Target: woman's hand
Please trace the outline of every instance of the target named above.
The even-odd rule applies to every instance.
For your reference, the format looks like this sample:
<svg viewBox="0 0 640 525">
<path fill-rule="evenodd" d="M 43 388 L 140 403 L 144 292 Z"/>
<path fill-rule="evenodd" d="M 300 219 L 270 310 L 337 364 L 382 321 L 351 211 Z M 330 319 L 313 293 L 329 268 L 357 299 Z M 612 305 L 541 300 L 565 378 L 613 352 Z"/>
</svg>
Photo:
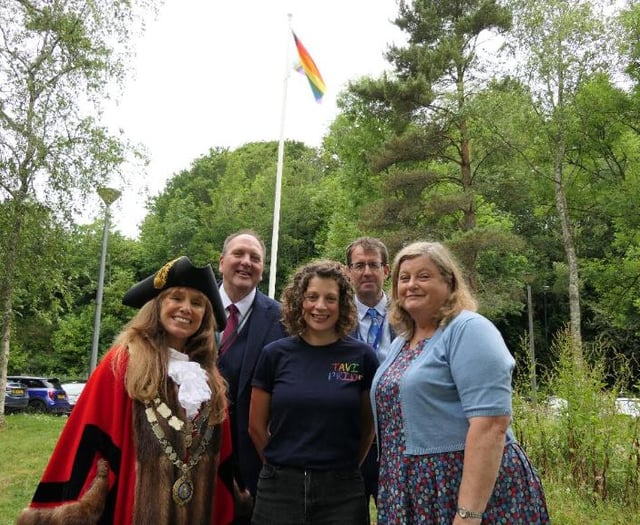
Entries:
<svg viewBox="0 0 640 525">
<path fill-rule="evenodd" d="M 358 465 L 361 466 L 365 459 L 370 449 L 375 435 L 372 408 L 370 402 L 369 390 L 368 390 L 361 393 L 360 418 L 361 427 L 362 431 L 359 449 Z"/>
<path fill-rule="evenodd" d="M 251 397 L 249 413 L 248 433 L 252 440 L 259 456 L 263 463 L 265 461 L 263 452 L 269 438 L 269 426 L 270 414 L 271 394 L 259 388 L 253 387 Z"/>
</svg>

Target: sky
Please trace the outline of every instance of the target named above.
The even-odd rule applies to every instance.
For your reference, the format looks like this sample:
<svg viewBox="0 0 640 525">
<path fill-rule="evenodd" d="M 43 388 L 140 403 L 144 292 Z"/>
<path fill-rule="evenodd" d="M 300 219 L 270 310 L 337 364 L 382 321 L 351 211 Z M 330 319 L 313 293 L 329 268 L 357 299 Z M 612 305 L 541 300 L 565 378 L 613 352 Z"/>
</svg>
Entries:
<svg viewBox="0 0 640 525">
<path fill-rule="evenodd" d="M 402 33 L 391 22 L 397 14 L 396 0 L 325 0 L 321 2 L 301 0 L 165 0 L 156 17 L 148 21 L 144 35 L 136 41 L 132 72 L 118 101 L 106 107 L 106 124 L 114 130 L 121 129 L 127 138 L 145 148 L 150 161 L 144 173 L 131 178 L 132 189 L 127 189 L 111 207 L 114 227 L 126 236 L 134 238 L 146 213 L 145 204 L 148 196 L 160 193 L 173 175 L 191 167 L 192 162 L 217 147 L 234 149 L 248 142 L 279 140 L 282 128 L 286 140 L 299 140 L 313 147 L 319 146 L 337 112 L 336 97 L 350 82 L 364 76 L 377 76 L 390 68 L 383 55 L 390 42 L 402 42 Z M 293 71 L 286 82 L 287 94 L 283 120 L 283 97 L 286 75 L 297 58 L 287 14 L 291 14 L 291 26 L 318 66 L 328 89 L 321 104 L 315 102 L 306 78 Z"/>
</svg>

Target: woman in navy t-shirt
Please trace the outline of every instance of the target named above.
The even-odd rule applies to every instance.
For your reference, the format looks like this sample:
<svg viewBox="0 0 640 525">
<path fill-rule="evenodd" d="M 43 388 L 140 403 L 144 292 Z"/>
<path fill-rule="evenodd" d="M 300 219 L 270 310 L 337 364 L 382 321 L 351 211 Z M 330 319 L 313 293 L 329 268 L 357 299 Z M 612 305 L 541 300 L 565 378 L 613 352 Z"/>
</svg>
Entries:
<svg viewBox="0 0 640 525">
<path fill-rule="evenodd" d="M 318 261 L 306 265 L 298 270 L 282 295 L 283 322 L 290 336 L 270 344 L 264 348 L 254 374 L 249 423 L 249 433 L 264 461 L 258 484 L 252 523 L 256 525 L 298 525 L 303 523 L 365 525 L 368 520 L 363 481 L 358 467 L 366 455 L 373 437 L 372 415 L 368 394 L 377 365 L 375 354 L 368 345 L 347 335 L 356 324 L 356 310 L 351 283 L 342 271 L 340 264 L 332 261 Z"/>
</svg>

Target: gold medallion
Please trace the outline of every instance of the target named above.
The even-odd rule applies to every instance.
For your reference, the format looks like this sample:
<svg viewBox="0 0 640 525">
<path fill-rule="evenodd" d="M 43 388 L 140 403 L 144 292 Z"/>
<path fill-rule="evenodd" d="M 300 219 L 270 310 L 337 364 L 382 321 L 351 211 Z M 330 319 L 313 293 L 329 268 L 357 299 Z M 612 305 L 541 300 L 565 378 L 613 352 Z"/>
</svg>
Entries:
<svg viewBox="0 0 640 525">
<path fill-rule="evenodd" d="M 177 479 L 175 483 L 173 484 L 172 493 L 174 501 L 179 505 L 183 505 L 189 502 L 192 498 L 194 490 L 193 482 L 192 482 L 187 473 L 185 473 Z"/>
</svg>

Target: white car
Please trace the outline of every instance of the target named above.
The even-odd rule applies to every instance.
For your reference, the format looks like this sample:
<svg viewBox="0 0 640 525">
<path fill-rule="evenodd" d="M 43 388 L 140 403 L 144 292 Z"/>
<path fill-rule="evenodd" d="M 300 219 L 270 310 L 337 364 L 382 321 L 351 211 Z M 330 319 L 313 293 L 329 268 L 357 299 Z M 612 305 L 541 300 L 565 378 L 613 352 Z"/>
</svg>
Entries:
<svg viewBox="0 0 640 525">
<path fill-rule="evenodd" d="M 634 417 L 640 417 L 640 399 L 637 398 L 620 397 L 616 399 L 616 404 L 617 412 L 621 414 L 625 414 Z"/>
<path fill-rule="evenodd" d="M 640 417 L 640 398 L 618 397 L 615 401 L 616 412 L 619 414 L 623 414 L 634 417 Z M 550 396 L 546 403 L 551 414 L 555 415 L 559 415 L 560 413 L 568 408 L 567 400 L 556 396 Z"/>
<path fill-rule="evenodd" d="M 63 382 L 62 386 L 67 395 L 68 400 L 69 404 L 73 409 L 86 383 L 85 381 L 74 381 L 76 382 L 64 383 Z"/>
</svg>

